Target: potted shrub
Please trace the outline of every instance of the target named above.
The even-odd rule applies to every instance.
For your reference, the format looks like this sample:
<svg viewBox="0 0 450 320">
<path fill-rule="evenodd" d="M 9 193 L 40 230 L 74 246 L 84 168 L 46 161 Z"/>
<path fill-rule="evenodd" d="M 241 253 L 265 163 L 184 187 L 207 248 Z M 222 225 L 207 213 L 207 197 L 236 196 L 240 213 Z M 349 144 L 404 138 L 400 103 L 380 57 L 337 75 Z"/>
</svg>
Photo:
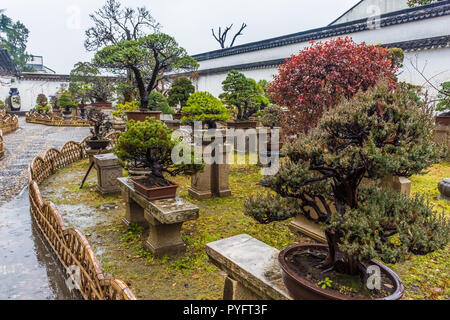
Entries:
<svg viewBox="0 0 450 320">
<path fill-rule="evenodd" d="M 438 95 L 439 101 L 436 107 L 436 111 L 443 112 L 437 116 L 436 119 L 436 125 L 450 126 L 450 82 L 446 82 L 441 85 L 441 87 L 442 87 Z"/>
<path fill-rule="evenodd" d="M 408 253 L 422 255 L 447 246 L 450 228 L 449 223 L 443 216 L 433 212 L 433 208 L 419 196 L 412 198 L 379 188 L 376 184 L 361 184 L 363 178 L 374 181 L 389 174 L 407 176 L 419 173 L 439 160 L 439 152 L 433 140 L 433 115 L 417 95 L 418 89 L 403 83 L 392 89 L 384 82 L 348 101 L 344 100 L 320 119 L 317 127 L 306 134 L 301 134 L 297 141 L 286 147 L 287 159 L 281 163 L 278 174 L 267 179 L 267 183 L 276 194 L 246 200 L 245 211 L 261 223 L 280 221 L 302 214 L 310 220 L 321 223 L 325 232 L 328 245 L 294 245 L 282 251 L 279 256 L 284 282 L 295 299 L 401 299 L 404 289 L 398 276 L 387 267 L 374 259 L 392 263 L 403 260 Z M 368 273 L 371 268 L 378 268 L 381 272 L 381 287 L 376 290 L 367 290 Z"/>
<path fill-rule="evenodd" d="M 156 33 L 139 38 L 138 40 L 123 41 L 118 43 L 104 48 L 95 54 L 95 63 L 100 67 L 115 70 L 132 70 L 135 82 L 139 92 L 140 110 L 128 113 L 128 119 L 142 121 L 149 117 L 154 117 L 160 120 L 161 112 L 149 110 L 150 96 L 157 88 L 166 71 L 195 70 L 199 66 L 197 61 L 188 55 L 185 49 L 180 46 L 173 37 L 163 33 Z"/>
<path fill-rule="evenodd" d="M 180 120 L 183 116 L 181 112 L 180 112 L 183 107 L 185 107 L 188 100 L 191 95 L 195 92 L 195 88 L 191 81 L 185 77 L 178 77 L 173 83 L 170 90 L 168 92 L 168 101 L 169 105 L 173 108 L 178 108 L 177 113 L 173 115 L 173 120 Z"/>
<path fill-rule="evenodd" d="M 145 122 L 136 122 L 132 120 L 127 123 L 127 131 L 121 135 L 117 144 L 115 152 L 120 160 L 127 162 L 131 162 L 133 167 L 149 169 L 149 173 L 144 177 L 138 177 L 131 179 L 133 184 L 135 185 L 136 191 L 151 201 L 159 199 L 174 198 L 178 186 L 165 178 L 165 174 L 172 176 L 183 174 L 187 174 L 192 175 L 203 169 L 203 166 L 189 163 L 183 164 L 174 164 L 172 161 L 172 150 L 180 143 L 184 142 L 172 140 L 172 131 L 168 129 L 166 125 L 160 121 L 149 117 Z"/>
<path fill-rule="evenodd" d="M 220 97 L 226 105 L 237 110 L 235 121 L 227 123 L 229 128 L 243 129 L 252 128 L 256 128 L 258 122 L 254 121 L 250 121 L 250 116 L 251 117 L 260 110 L 269 105 L 270 101 L 265 95 L 264 89 L 254 80 L 249 78 L 246 78 L 244 74 L 235 70 L 233 70 L 228 73 L 226 80 L 222 83 L 223 92 Z"/>
<path fill-rule="evenodd" d="M 43 94 L 39 94 L 36 100 L 37 106 L 36 104 L 35 111 L 41 114 L 47 113 L 47 112 L 51 110 L 51 106 L 49 104 L 48 106 L 48 101 L 47 97 Z"/>
<path fill-rule="evenodd" d="M 90 128 L 91 133 L 92 137 L 86 141 L 87 146 L 92 150 L 105 150 L 110 143 L 110 139 L 106 139 L 106 135 L 110 132 L 112 128 L 112 124 L 107 120 L 107 116 L 103 113 L 97 110 L 90 110 L 87 117 L 89 121 L 93 128 Z"/>
<path fill-rule="evenodd" d="M 63 108 L 64 108 L 63 114 L 64 118 L 70 118 L 72 114 L 72 109 L 77 107 L 77 103 L 73 100 L 69 92 L 66 91 L 61 94 L 58 99 L 58 104 Z"/>
<path fill-rule="evenodd" d="M 282 119 L 283 113 L 282 108 L 276 105 L 272 105 L 265 108 L 259 112 L 259 120 L 263 126 L 271 129 L 278 128 L 281 134 Z M 267 149 L 270 153 L 272 147 L 271 138 L 271 131 L 269 131 Z M 279 141 L 279 149 L 280 151 L 283 145 L 281 141 Z"/>
<path fill-rule="evenodd" d="M 181 120 L 181 124 L 185 125 L 189 125 L 193 126 L 195 121 L 201 121 L 205 125 L 207 129 L 217 129 L 217 121 L 227 121 L 229 117 L 227 109 L 222 103 L 221 101 L 209 93 L 205 92 L 196 92 L 190 96 L 186 103 L 186 106 L 182 108 L 181 114 L 183 115 Z"/>
</svg>

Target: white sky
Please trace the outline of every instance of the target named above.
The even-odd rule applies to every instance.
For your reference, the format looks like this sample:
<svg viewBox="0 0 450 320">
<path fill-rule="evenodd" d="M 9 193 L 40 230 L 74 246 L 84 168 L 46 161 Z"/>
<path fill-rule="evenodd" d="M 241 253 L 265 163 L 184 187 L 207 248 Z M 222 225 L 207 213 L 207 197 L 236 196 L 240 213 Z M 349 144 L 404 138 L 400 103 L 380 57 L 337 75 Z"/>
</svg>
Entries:
<svg viewBox="0 0 450 320">
<path fill-rule="evenodd" d="M 172 35 L 191 55 L 221 48 L 211 35 L 211 27 L 225 26 L 233 23 L 236 32 L 243 22 L 247 23 L 248 27 L 237 41 L 236 45 L 302 31 L 327 25 L 359 1 L 357 0 L 122 0 L 123 4 L 130 7 L 145 6 L 149 9 L 154 17 L 162 26 L 162 32 Z M 44 64 L 59 73 L 69 73 L 75 63 L 89 60 L 93 54 L 86 52 L 83 45 L 85 37 L 83 32 L 92 24 L 88 15 L 103 5 L 106 0 L 0 0 L 0 8 L 7 8 L 5 14 L 13 19 L 22 21 L 30 31 L 28 50 L 31 54 L 44 56 Z"/>
</svg>

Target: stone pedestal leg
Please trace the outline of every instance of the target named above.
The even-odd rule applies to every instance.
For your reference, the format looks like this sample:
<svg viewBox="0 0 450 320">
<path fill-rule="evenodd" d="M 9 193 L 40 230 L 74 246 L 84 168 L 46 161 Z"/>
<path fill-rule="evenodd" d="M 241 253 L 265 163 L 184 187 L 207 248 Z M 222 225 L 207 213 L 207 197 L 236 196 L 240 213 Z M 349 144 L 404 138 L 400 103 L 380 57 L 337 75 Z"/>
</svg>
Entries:
<svg viewBox="0 0 450 320">
<path fill-rule="evenodd" d="M 151 212 L 145 211 L 145 218 L 148 222 L 150 229 L 149 237 L 145 244 L 145 247 L 152 252 L 153 255 L 157 258 L 162 257 L 167 254 L 171 255 L 184 253 L 186 250 L 186 246 L 181 237 L 181 231 L 183 223 L 167 224 L 162 224 L 152 216 Z"/>
<path fill-rule="evenodd" d="M 262 300 L 260 298 L 247 288 L 237 281 L 229 277 L 228 276 L 225 280 L 224 292 L 223 296 L 223 300 L 228 301 L 243 301 L 247 300 L 252 301 Z"/>
<path fill-rule="evenodd" d="M 148 228 L 148 224 L 145 218 L 144 211 L 144 209 L 137 203 L 131 198 L 127 192 L 122 192 L 122 196 L 125 201 L 126 205 L 126 209 L 125 218 L 122 220 L 124 224 L 128 227 L 133 224 L 139 225 L 145 229 Z"/>
<path fill-rule="evenodd" d="M 203 172 L 199 172 L 191 177 L 191 188 L 189 188 L 188 193 L 195 199 L 199 200 L 203 200 L 208 199 L 213 197 L 212 185 L 213 165 L 205 164 Z"/>
</svg>

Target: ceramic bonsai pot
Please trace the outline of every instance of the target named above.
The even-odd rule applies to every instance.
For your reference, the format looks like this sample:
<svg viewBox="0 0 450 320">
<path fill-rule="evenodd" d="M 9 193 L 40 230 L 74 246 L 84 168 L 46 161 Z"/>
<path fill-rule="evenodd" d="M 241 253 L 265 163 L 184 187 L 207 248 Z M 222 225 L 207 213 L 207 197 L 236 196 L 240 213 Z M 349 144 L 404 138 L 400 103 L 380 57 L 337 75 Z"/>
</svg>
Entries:
<svg viewBox="0 0 450 320">
<path fill-rule="evenodd" d="M 227 123 L 227 127 L 230 129 L 256 129 L 258 123 L 255 121 L 238 121 L 234 122 L 229 122 Z"/>
<path fill-rule="evenodd" d="M 442 114 L 436 117 L 436 125 L 450 126 L 450 114 L 448 113 L 444 113 L 446 114 Z"/>
<path fill-rule="evenodd" d="M 152 117 L 156 119 L 156 120 L 160 120 L 161 118 L 162 112 L 160 111 L 129 111 L 131 112 L 126 112 L 128 120 L 133 120 L 139 122 L 144 122 L 148 117 Z"/>
<path fill-rule="evenodd" d="M 178 186 L 170 181 L 171 185 L 162 187 L 147 187 L 145 183 L 146 177 L 142 177 L 140 178 L 135 178 L 131 179 L 132 182 L 135 188 L 136 192 L 140 194 L 150 201 L 165 199 L 175 198 Z"/>
<path fill-rule="evenodd" d="M 323 289 L 301 276 L 293 270 L 292 263 L 288 263 L 288 258 L 292 253 L 305 251 L 312 249 L 327 251 L 329 246 L 325 245 L 305 245 L 297 244 L 292 246 L 291 246 L 280 252 L 279 257 L 279 262 L 282 272 L 283 281 L 288 291 L 294 299 L 299 300 L 364 300 L 364 298 L 356 298 L 342 294 L 336 291 L 328 290 Z M 372 260 L 371 264 L 378 266 L 380 269 L 382 274 L 390 280 L 394 287 L 394 292 L 389 296 L 374 300 L 400 300 L 402 297 L 405 289 L 399 277 L 389 268 L 378 261 Z"/>
<path fill-rule="evenodd" d="M 181 120 L 183 116 L 183 114 L 181 113 L 177 113 L 172 115 L 174 121 L 175 120 Z"/>
<path fill-rule="evenodd" d="M 86 140 L 86 143 L 88 147 L 92 150 L 102 150 L 106 149 L 109 145 L 110 144 L 110 140 L 108 139 L 103 139 L 101 140 Z"/>
<path fill-rule="evenodd" d="M 97 103 L 93 103 L 92 106 L 99 109 L 112 109 L 112 102 L 95 102 Z"/>
</svg>

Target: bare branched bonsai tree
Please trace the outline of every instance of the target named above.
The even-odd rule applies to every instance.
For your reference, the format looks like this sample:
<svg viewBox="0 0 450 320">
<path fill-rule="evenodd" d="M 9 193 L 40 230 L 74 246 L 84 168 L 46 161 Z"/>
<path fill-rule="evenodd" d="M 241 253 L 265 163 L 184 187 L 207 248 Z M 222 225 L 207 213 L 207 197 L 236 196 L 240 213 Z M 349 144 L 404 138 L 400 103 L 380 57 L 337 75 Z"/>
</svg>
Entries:
<svg viewBox="0 0 450 320">
<path fill-rule="evenodd" d="M 232 23 L 229 27 L 225 27 L 225 29 L 222 33 L 222 29 L 220 26 L 218 30 L 218 34 L 217 36 L 214 29 L 212 29 L 212 34 L 215 39 L 220 45 L 223 50 L 226 46 L 226 42 L 228 34 L 228 32 L 232 29 L 233 25 Z M 243 23 L 239 31 L 235 34 L 229 47 L 229 48 L 233 47 L 237 38 L 242 35 L 243 30 L 247 27 L 247 23 Z"/>
<path fill-rule="evenodd" d="M 434 212 L 432 207 L 424 203 L 421 197 L 410 198 L 381 188 L 374 182 L 389 174 L 409 177 L 422 171 L 439 161 L 439 149 L 433 140 L 434 124 L 432 112 L 426 103 L 419 98 L 418 89 L 404 83 L 398 84 L 393 90 L 387 83 L 379 83 L 376 87 L 357 95 L 349 101 L 343 101 L 335 108 L 327 112 L 319 122 L 318 127 L 299 137 L 297 141 L 286 147 L 287 160 L 282 162 L 278 174 L 267 179 L 268 185 L 277 195 L 270 194 L 266 197 L 251 198 L 246 201 L 246 212 L 259 222 L 264 224 L 283 220 L 300 215 L 323 225 L 328 243 L 328 252 L 319 268 L 355 275 L 359 273 L 366 275 L 364 265 L 372 259 L 380 259 L 385 262 L 401 261 L 409 252 L 422 255 L 444 247 L 449 241 L 450 223 L 442 216 Z M 364 178 L 370 182 L 362 184 Z M 391 238 L 396 235 L 395 241 Z"/>
<path fill-rule="evenodd" d="M 112 126 L 111 122 L 107 121 L 107 116 L 103 113 L 99 111 L 93 110 L 92 110 L 88 113 L 87 117 L 93 128 L 90 128 L 90 129 L 92 136 L 91 140 L 95 140 L 96 141 L 100 140 L 104 140 L 107 134 L 111 131 L 112 127 Z"/>
</svg>

